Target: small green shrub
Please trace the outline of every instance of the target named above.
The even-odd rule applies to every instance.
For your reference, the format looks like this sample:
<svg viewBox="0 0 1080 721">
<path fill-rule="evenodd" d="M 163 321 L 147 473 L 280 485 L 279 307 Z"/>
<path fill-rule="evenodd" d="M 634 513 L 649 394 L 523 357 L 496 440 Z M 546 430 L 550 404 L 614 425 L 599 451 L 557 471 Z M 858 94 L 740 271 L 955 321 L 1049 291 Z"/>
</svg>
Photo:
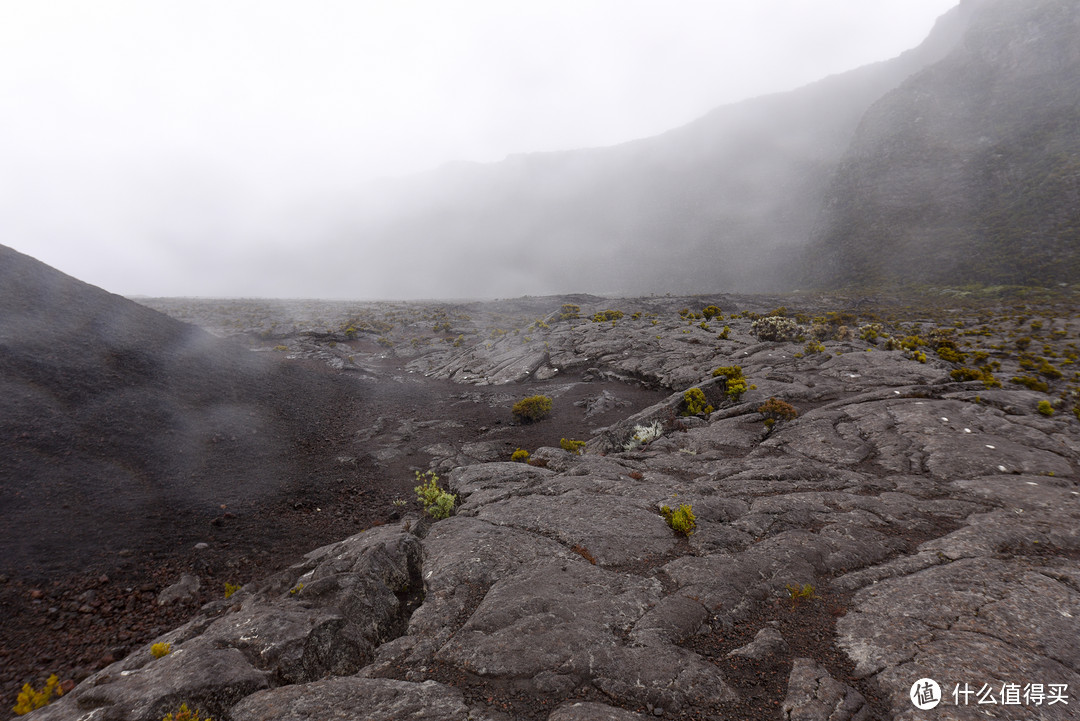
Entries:
<svg viewBox="0 0 1080 721">
<path fill-rule="evenodd" d="M 301 593 L 305 585 L 303 582 L 297 584 L 292 588 L 290 589 L 289 594 L 295 596 Z"/>
<path fill-rule="evenodd" d="M 416 470 L 416 480 L 422 484 L 414 488 L 418 501 L 422 503 L 425 511 L 437 520 L 448 518 L 451 514 L 458 497 L 438 487 L 438 477 L 435 472 L 430 470 L 423 474 Z"/>
<path fill-rule="evenodd" d="M 201 717 L 199 708 L 192 712 L 186 704 L 182 704 L 176 713 L 169 712 L 161 721 L 212 721 L 211 717 Z"/>
<path fill-rule="evenodd" d="M 529 423 L 538 421 L 549 415 L 552 409 L 552 398 L 541 395 L 535 395 L 523 399 L 519 401 L 513 406 L 512 411 L 513 416 L 522 423 Z"/>
<path fill-rule="evenodd" d="M 16 704 L 13 709 L 14 714 L 20 716 L 48 705 L 54 698 L 62 696 L 63 692 L 58 677 L 54 674 L 48 677 L 45 684 L 40 691 L 36 690 L 29 684 L 24 684 L 16 700 Z"/>
<path fill-rule="evenodd" d="M 725 379 L 725 392 L 731 402 L 738 402 L 743 394 L 747 391 L 749 387 L 740 366 L 736 365 L 732 366 L 726 366 L 715 369 L 712 374 L 715 377 L 723 376 Z"/>
<path fill-rule="evenodd" d="M 1037 405 L 1037 411 L 1041 414 L 1048 417 L 1053 415 L 1054 410 L 1050 402 L 1046 400 L 1040 400 Z"/>
<path fill-rule="evenodd" d="M 730 331 L 730 326 L 725 325 L 722 331 L 717 336 L 718 339 L 725 340 L 729 339 Z"/>
<path fill-rule="evenodd" d="M 229 598 L 243 587 L 238 584 L 232 584 L 227 581 L 224 585 L 224 596 L 227 600 Z"/>
<path fill-rule="evenodd" d="M 786 402 L 771 396 L 764 404 L 756 410 L 765 417 L 767 423 L 770 428 L 778 421 L 792 420 L 798 416 L 797 410 L 792 406 Z M 772 423 L 768 423 L 771 419 Z"/>
<path fill-rule="evenodd" d="M 624 317 L 624 312 L 617 310 L 606 310 L 597 313 L 592 317 L 592 321 L 597 323 L 609 321 L 614 321 Z"/>
<path fill-rule="evenodd" d="M 151 646 L 151 653 L 155 659 L 159 659 L 170 654 L 172 650 L 171 647 L 171 643 L 156 643 Z"/>
<path fill-rule="evenodd" d="M 560 446 L 562 449 L 577 455 L 581 455 L 586 444 L 586 441 L 568 439 L 566 438 L 561 438 L 560 442 Z"/>
<path fill-rule="evenodd" d="M 692 505 L 682 504 L 678 509 L 674 511 L 667 505 L 662 506 L 660 510 L 662 515 L 672 530 L 681 535 L 688 536 L 692 534 L 696 529 L 696 518 L 692 511 Z"/>
<path fill-rule="evenodd" d="M 986 388 L 1001 387 L 1001 383 L 993 375 L 988 366 L 977 369 L 967 368 L 961 368 L 955 369 L 950 372 L 950 376 L 952 380 L 960 382 L 978 380 L 982 381 Z"/>
<path fill-rule="evenodd" d="M 710 320 L 718 316 L 722 316 L 722 310 L 718 307 L 714 305 L 709 305 L 702 309 L 701 314 L 706 320 Z"/>
<path fill-rule="evenodd" d="M 1015 384 L 1022 385 L 1034 391 L 1049 392 L 1049 385 L 1046 383 L 1031 376 L 1016 376 L 1010 379 L 1010 382 Z"/>
<path fill-rule="evenodd" d="M 801 586 L 797 584 L 787 584 L 786 588 L 792 603 L 793 610 L 800 602 L 807 602 L 817 597 L 814 588 L 811 584 L 804 584 Z"/>
<path fill-rule="evenodd" d="M 511 461 L 515 462 L 526 463 L 529 461 L 530 454 L 527 450 L 518 448 L 511 456 Z"/>
<path fill-rule="evenodd" d="M 954 347 L 947 345 L 942 345 L 937 348 L 937 353 L 940 358 L 949 362 L 961 364 L 965 362 L 967 357 L 966 354 L 960 352 Z"/>
<path fill-rule="evenodd" d="M 876 343 L 878 338 L 883 334 L 883 326 L 878 323 L 872 323 L 870 324 L 864 325 L 859 328 L 859 337 L 863 340 L 870 343 Z"/>
<path fill-rule="evenodd" d="M 580 318 L 580 306 L 573 304 L 563 304 L 559 315 L 559 319 L 564 320 L 571 320 Z"/>
<path fill-rule="evenodd" d="M 705 394 L 700 388 L 695 388 L 688 389 L 684 394 L 684 401 L 685 409 L 682 415 L 689 416 L 711 413 L 714 409 L 707 401 Z"/>
</svg>

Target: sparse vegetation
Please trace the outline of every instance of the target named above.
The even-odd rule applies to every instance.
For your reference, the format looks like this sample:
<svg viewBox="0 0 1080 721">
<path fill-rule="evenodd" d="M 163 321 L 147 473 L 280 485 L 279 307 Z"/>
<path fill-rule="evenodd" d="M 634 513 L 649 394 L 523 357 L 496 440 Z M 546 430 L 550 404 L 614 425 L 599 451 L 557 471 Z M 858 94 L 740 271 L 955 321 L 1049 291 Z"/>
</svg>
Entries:
<svg viewBox="0 0 1080 721">
<path fill-rule="evenodd" d="M 528 463 L 530 455 L 529 451 L 519 448 L 512 453 L 511 457 L 511 461 L 516 462 L 524 463 Z"/>
<path fill-rule="evenodd" d="M 731 402 L 738 402 L 743 394 L 749 389 L 741 367 L 737 365 L 732 366 L 723 366 L 713 370 L 712 377 L 724 376 L 725 380 L 725 392 Z"/>
<path fill-rule="evenodd" d="M 751 330 L 760 340 L 781 342 L 794 341 L 802 334 L 802 329 L 795 320 L 781 316 L 768 316 L 752 321 Z"/>
<path fill-rule="evenodd" d="M 581 455 L 586 444 L 586 441 L 568 439 L 566 438 L 560 438 L 560 447 L 564 450 L 577 455 Z"/>
<path fill-rule="evenodd" d="M 677 509 L 673 511 L 669 506 L 665 505 L 661 507 L 660 512 L 670 527 L 678 534 L 686 536 L 692 535 L 696 529 L 696 518 L 692 510 L 692 505 L 684 504 Z"/>
<path fill-rule="evenodd" d="M 1037 405 L 1037 410 L 1040 414 L 1048 417 L 1054 415 L 1054 410 L 1051 403 L 1047 400 L 1040 400 Z"/>
<path fill-rule="evenodd" d="M 36 690 L 29 684 L 25 684 L 17 697 L 13 712 L 20 716 L 48 705 L 53 700 L 62 696 L 63 694 L 58 677 L 54 674 L 49 676 L 41 690 Z"/>
<path fill-rule="evenodd" d="M 227 582 L 224 585 L 224 596 L 227 600 L 234 594 L 242 588 L 242 586 L 238 584 L 234 584 Z"/>
<path fill-rule="evenodd" d="M 552 398 L 541 395 L 535 395 L 523 399 L 519 401 L 513 406 L 512 411 L 513 416 L 520 422 L 525 423 L 530 423 L 538 421 L 548 416 L 552 409 Z"/>
<path fill-rule="evenodd" d="M 170 654 L 172 650 L 171 643 L 156 643 L 151 646 L 151 653 L 155 659 L 159 659 Z"/>
<path fill-rule="evenodd" d="M 791 420 L 797 417 L 798 413 L 796 409 L 785 401 L 778 399 L 774 397 L 770 397 L 762 406 L 758 407 L 757 411 L 764 416 L 764 422 L 767 428 L 771 430 L 777 422 Z"/>
<path fill-rule="evenodd" d="M 191 711 L 186 703 L 182 703 L 178 710 L 174 713 L 170 711 L 161 721 L 214 721 L 209 717 L 204 717 L 200 716 L 200 710 Z"/>
<path fill-rule="evenodd" d="M 814 588 L 810 583 L 800 585 L 796 584 L 787 584 L 786 589 L 791 600 L 792 604 L 792 609 L 796 608 L 800 603 L 807 602 L 817 598 Z"/>
<path fill-rule="evenodd" d="M 712 405 L 708 404 L 704 391 L 695 387 L 684 392 L 684 407 L 683 416 L 689 416 L 698 415 L 711 413 L 714 409 Z"/>
<path fill-rule="evenodd" d="M 437 520 L 449 518 L 457 501 L 457 496 L 446 491 L 438 486 L 438 477 L 434 471 L 429 470 L 424 475 L 417 471 L 415 473 L 417 481 L 421 484 L 413 489 L 417 494 L 417 499 L 423 505 L 425 512 Z"/>
</svg>

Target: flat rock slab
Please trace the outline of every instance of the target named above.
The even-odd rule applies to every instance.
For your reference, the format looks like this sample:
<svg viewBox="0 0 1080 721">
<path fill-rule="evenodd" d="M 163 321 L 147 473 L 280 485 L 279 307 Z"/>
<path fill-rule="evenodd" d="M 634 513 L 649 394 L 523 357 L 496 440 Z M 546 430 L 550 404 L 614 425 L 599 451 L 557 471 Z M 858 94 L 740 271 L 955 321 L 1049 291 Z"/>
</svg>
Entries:
<svg viewBox="0 0 1080 721">
<path fill-rule="evenodd" d="M 382 679 L 345 677 L 324 680 L 302 685 L 287 686 L 253 694 L 234 707 L 230 713 L 233 721 L 365 721 L 468 721 L 469 711 L 459 690 L 431 681 L 419 683 Z"/>
</svg>

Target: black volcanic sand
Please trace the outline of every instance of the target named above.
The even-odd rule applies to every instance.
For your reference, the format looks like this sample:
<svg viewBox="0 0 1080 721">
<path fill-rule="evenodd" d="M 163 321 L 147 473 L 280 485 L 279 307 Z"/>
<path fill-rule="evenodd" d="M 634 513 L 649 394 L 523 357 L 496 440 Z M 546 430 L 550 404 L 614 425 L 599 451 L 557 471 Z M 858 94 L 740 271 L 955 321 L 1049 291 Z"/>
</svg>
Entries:
<svg viewBox="0 0 1080 721">
<path fill-rule="evenodd" d="M 121 459 L 115 465 L 128 468 L 153 462 L 170 468 L 175 489 L 166 497 L 158 487 L 141 484 L 139 473 L 107 477 L 108 469 L 79 477 L 63 463 L 63 449 L 42 448 L 38 438 L 6 441 L 0 452 L 19 461 L 22 476 L 5 471 L 4 491 L 33 510 L 33 522 L 4 534 L 4 582 L 0 592 L 0 699 L 13 700 L 24 682 L 38 683 L 51 672 L 77 681 L 167 629 L 183 622 L 202 604 L 222 597 L 225 583 L 241 584 L 295 562 L 304 552 L 398 517 L 397 498 L 415 507 L 415 471 L 426 469 L 430 457 L 416 449 L 436 442 L 459 446 L 495 429 L 508 457 L 518 447 L 557 446 L 561 437 L 588 439 L 589 430 L 656 402 L 667 393 L 610 382 L 568 384 L 565 379 L 521 386 L 475 389 L 409 374 L 403 382 L 390 379 L 362 380 L 314 361 L 272 359 L 264 372 L 250 379 L 257 391 L 242 407 L 255 417 L 273 419 L 249 440 L 242 436 L 246 423 L 202 434 L 197 442 L 150 421 L 125 419 L 129 394 L 118 392 L 123 404 L 102 415 L 115 420 L 79 437 L 78 457 Z M 450 419 L 458 424 L 420 430 L 405 440 L 403 457 L 385 463 L 374 459 L 358 433 L 382 418 Z M 551 416 L 540 424 L 516 425 L 509 410 L 514 398 L 547 392 L 557 399 Z M 156 596 L 186 572 L 215 581 L 203 584 L 196 603 L 158 607 Z M 631 404 L 588 420 L 574 402 L 607 389 Z M 102 492 L 73 497 L 74 480 L 43 497 L 44 479 L 53 473 L 98 484 Z M 183 497 L 182 459 L 198 455 L 205 484 L 191 482 L 192 498 Z M 149 458 L 142 443 L 152 443 L 154 456 Z"/>
</svg>

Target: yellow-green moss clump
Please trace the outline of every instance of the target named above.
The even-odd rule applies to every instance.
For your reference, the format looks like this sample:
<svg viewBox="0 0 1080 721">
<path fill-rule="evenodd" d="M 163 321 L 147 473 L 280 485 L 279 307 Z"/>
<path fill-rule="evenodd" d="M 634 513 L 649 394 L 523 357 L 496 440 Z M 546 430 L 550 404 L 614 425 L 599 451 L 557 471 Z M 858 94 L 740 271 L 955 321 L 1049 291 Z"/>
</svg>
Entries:
<svg viewBox="0 0 1080 721">
<path fill-rule="evenodd" d="M 696 518 L 692 510 L 692 506 L 687 504 L 682 504 L 678 509 L 673 511 L 669 506 L 665 505 L 660 508 L 661 514 L 674 532 L 685 536 L 690 536 L 696 529 Z"/>
<path fill-rule="evenodd" d="M 552 398 L 541 395 L 535 395 L 523 399 L 519 401 L 513 406 L 512 411 L 513 416 L 519 421 L 525 423 L 529 423 L 538 421 L 548 416 L 552 409 Z"/>
<path fill-rule="evenodd" d="M 171 647 L 171 643 L 156 643 L 151 646 L 151 654 L 157 659 L 159 659 L 170 654 L 172 650 Z"/>
<path fill-rule="evenodd" d="M 586 441 L 568 439 L 566 438 L 561 438 L 560 442 L 560 446 L 562 449 L 580 456 L 586 444 Z"/>
<path fill-rule="evenodd" d="M 13 711 L 15 715 L 23 715 L 47 705 L 56 697 L 60 697 L 63 693 L 58 677 L 54 674 L 48 677 L 45 684 L 40 691 L 36 690 L 29 684 L 24 684 L 21 691 L 18 695 Z"/>
<path fill-rule="evenodd" d="M 530 454 L 527 450 L 519 448 L 511 454 L 511 461 L 515 462 L 526 463 L 529 461 Z"/>
<path fill-rule="evenodd" d="M 211 717 L 201 717 L 199 708 L 192 712 L 186 704 L 182 704 L 176 713 L 169 712 L 161 721 L 212 721 Z"/>
</svg>

